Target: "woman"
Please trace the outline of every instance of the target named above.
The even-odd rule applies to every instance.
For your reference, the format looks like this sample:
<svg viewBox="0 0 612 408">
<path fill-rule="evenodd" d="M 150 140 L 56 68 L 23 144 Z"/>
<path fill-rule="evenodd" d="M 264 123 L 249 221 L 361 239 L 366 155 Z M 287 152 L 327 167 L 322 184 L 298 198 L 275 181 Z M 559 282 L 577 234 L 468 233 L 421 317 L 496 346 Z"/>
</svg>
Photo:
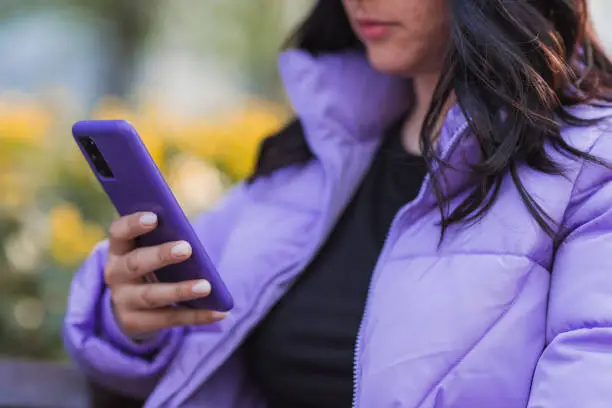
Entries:
<svg viewBox="0 0 612 408">
<path fill-rule="evenodd" d="M 110 228 L 110 242 L 99 245 L 74 279 L 66 320 L 66 345 L 85 372 L 101 383 L 129 395 L 147 398 L 147 407 L 330 407 L 545 408 L 608 407 L 612 398 L 612 202 L 612 135 L 606 131 L 612 81 L 612 65 L 597 44 L 584 0 L 320 0 L 293 39 L 293 49 L 280 56 L 283 79 L 299 120 L 264 142 L 258 166 L 251 179 L 237 186 L 217 210 L 202 216 L 194 225 L 234 296 L 237 305 L 230 315 L 169 307 L 173 302 L 207 295 L 211 287 L 205 282 L 187 282 L 171 285 L 142 283 L 142 276 L 166 264 L 180 262 L 191 254 L 187 243 L 171 243 L 153 248 L 133 249 L 132 239 L 156 227 L 154 214 L 136 214 L 119 219 Z"/>
</svg>

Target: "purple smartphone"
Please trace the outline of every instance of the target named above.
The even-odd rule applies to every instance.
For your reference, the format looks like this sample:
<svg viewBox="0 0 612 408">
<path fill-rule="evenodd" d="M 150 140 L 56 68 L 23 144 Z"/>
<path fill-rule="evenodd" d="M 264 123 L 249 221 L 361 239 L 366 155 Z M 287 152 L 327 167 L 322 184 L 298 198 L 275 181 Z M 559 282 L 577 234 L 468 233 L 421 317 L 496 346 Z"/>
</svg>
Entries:
<svg viewBox="0 0 612 408">
<path fill-rule="evenodd" d="M 205 279 L 211 283 L 212 291 L 208 297 L 180 304 L 185 306 L 220 311 L 229 311 L 233 306 L 233 300 L 225 285 L 167 184 L 135 129 L 128 122 L 119 120 L 91 120 L 74 123 L 72 131 L 75 140 L 106 193 L 121 216 L 141 211 L 150 211 L 158 214 L 158 225 L 156 229 L 138 238 L 137 246 L 152 246 L 171 241 L 187 240 L 193 248 L 192 256 L 184 262 L 159 269 L 154 274 L 157 281 L 170 283 L 188 280 Z"/>
</svg>

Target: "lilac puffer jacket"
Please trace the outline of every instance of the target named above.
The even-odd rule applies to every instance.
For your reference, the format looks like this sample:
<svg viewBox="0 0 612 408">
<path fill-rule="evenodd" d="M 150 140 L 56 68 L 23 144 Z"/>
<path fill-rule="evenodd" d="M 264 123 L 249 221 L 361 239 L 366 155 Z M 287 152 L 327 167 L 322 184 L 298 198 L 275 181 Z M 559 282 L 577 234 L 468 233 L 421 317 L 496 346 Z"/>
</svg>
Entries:
<svg viewBox="0 0 612 408">
<path fill-rule="evenodd" d="M 354 407 L 457 408 L 607 408 L 612 406 L 612 170 L 567 158 L 553 151 L 553 156 L 567 167 L 567 177 L 545 175 L 523 167 L 519 175 L 544 210 L 563 226 L 565 239 L 557 247 L 535 223 L 510 179 L 505 180 L 496 203 L 481 221 L 471 226 L 453 226 L 438 250 L 439 216 L 430 182 L 426 180 L 417 198 L 397 213 L 372 278 L 365 314 L 355 345 Z M 236 307 L 229 319 L 209 326 L 171 329 L 145 344 L 135 344 L 123 335 L 114 320 L 102 276 L 108 246 L 100 244 L 74 277 L 65 321 L 65 342 L 70 354 L 87 375 L 123 393 L 148 398 L 146 407 L 249 408 L 267 406 L 245 373 L 239 344 L 286 291 L 325 240 L 366 170 L 386 126 L 408 106 L 406 83 L 374 72 L 359 54 L 315 58 L 296 50 L 281 55 L 281 70 L 289 94 L 316 158 L 305 166 L 285 168 L 252 184 L 235 186 L 219 208 L 200 217 L 194 225 L 235 298 Z M 459 200 L 466 196 L 467 176 L 466 165 L 477 158 L 478 149 L 457 106 L 447 115 L 438 146 L 455 168 L 447 170 L 448 190 Z M 601 121 L 597 126 L 563 129 L 564 140 L 576 147 L 612 162 L 612 135 Z M 583 107 L 575 110 L 582 117 L 602 117 L 612 111 Z"/>
</svg>

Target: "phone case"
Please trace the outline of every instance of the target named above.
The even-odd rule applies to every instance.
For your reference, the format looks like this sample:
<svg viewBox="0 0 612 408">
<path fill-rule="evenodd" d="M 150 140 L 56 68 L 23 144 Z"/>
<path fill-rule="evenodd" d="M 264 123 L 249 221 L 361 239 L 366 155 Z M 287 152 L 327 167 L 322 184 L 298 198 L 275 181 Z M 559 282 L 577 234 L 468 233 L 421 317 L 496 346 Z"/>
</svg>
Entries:
<svg viewBox="0 0 612 408">
<path fill-rule="evenodd" d="M 220 311 L 229 311 L 233 306 L 232 297 L 188 220 L 138 134 L 132 125 L 122 120 L 90 120 L 75 123 L 72 130 L 73 137 L 97 178 L 119 214 L 123 216 L 140 211 L 151 211 L 158 215 L 158 225 L 155 230 L 140 237 L 137 241 L 138 246 L 152 246 L 171 241 L 187 240 L 193 248 L 192 256 L 184 262 L 162 268 L 154 273 L 156 279 L 161 282 L 175 282 L 198 279 L 206 279 L 211 283 L 212 291 L 208 297 L 180 303 L 185 306 Z M 91 145 L 97 147 L 98 154 L 94 151 L 96 163 L 92 157 Z M 108 164 L 108 169 L 99 164 L 104 161 Z"/>
</svg>

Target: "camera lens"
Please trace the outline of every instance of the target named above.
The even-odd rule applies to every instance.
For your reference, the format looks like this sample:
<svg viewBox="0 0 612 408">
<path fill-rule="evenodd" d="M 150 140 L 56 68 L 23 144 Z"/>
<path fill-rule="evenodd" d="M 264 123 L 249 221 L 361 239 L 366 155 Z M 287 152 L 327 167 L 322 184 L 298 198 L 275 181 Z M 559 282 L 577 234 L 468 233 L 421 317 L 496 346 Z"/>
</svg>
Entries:
<svg viewBox="0 0 612 408">
<path fill-rule="evenodd" d="M 99 150 L 95 142 L 92 138 L 88 137 L 84 137 L 79 139 L 80 143 L 90 159 L 91 163 L 96 170 L 99 175 L 105 178 L 113 178 L 114 175 L 108 164 Z"/>
</svg>

